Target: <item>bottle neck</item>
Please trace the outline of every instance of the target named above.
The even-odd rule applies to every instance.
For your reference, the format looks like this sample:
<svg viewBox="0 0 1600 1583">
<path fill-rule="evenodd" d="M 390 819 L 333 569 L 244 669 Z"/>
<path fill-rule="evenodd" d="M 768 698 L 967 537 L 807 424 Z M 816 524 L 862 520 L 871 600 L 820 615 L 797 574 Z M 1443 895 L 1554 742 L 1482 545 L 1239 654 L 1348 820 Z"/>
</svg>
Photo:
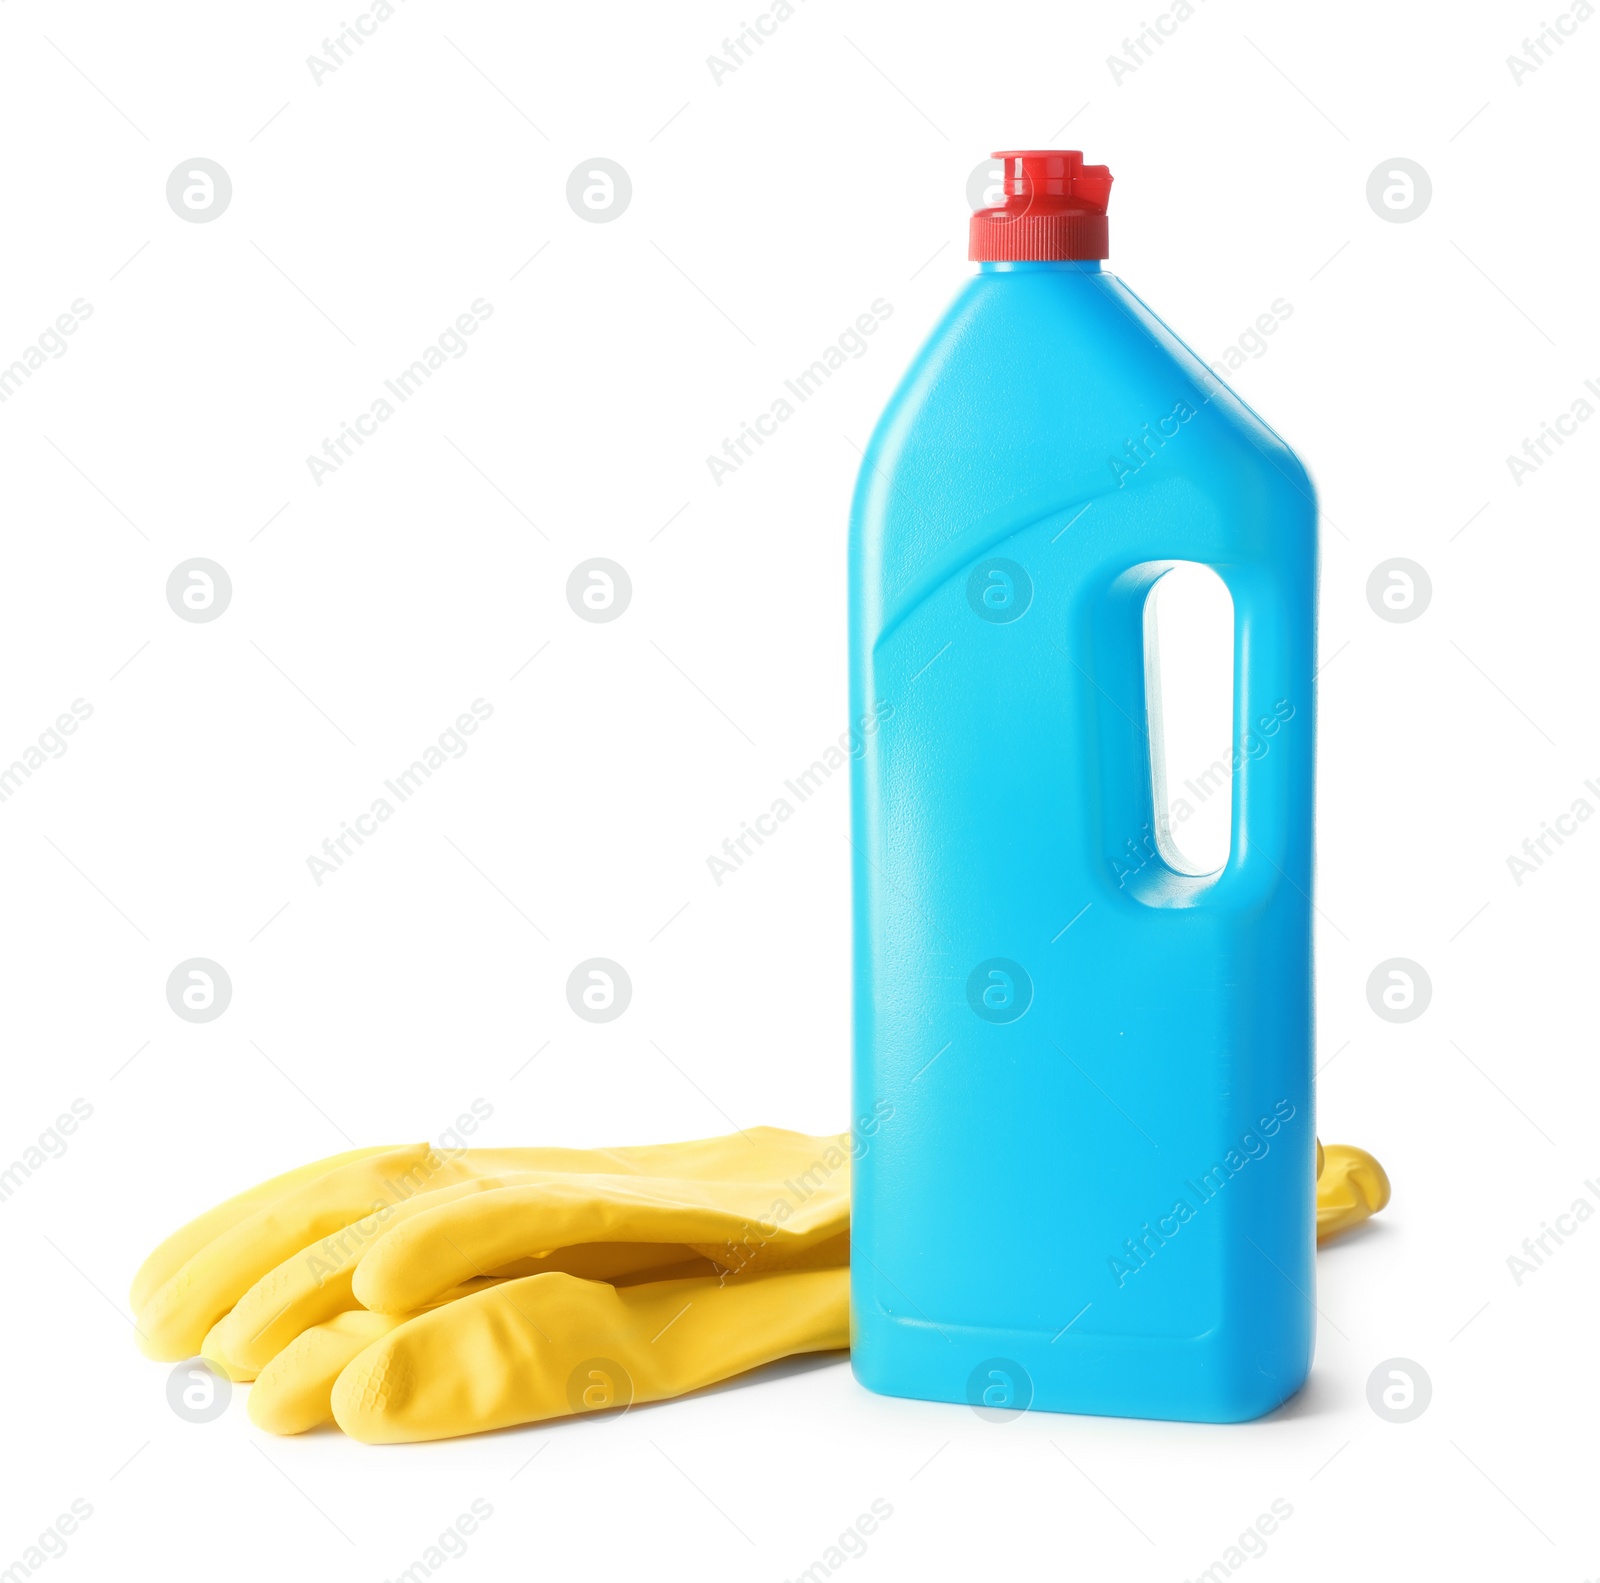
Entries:
<svg viewBox="0 0 1600 1583">
<path fill-rule="evenodd" d="M 1015 261 L 982 261 L 979 265 L 980 273 L 1024 272 L 1102 273 L 1102 260 L 1019 260 Z"/>
</svg>

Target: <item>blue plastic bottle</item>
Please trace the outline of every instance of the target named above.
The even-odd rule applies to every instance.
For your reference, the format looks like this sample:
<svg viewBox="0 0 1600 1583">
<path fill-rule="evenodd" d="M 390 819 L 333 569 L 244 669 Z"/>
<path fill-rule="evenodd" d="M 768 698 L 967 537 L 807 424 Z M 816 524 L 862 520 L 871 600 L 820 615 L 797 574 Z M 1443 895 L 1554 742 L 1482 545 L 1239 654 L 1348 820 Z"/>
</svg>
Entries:
<svg viewBox="0 0 1600 1583">
<path fill-rule="evenodd" d="M 873 436 L 856 490 L 850 544 L 852 718 L 876 722 L 853 772 L 856 1165 L 852 1279 L 854 1372 L 872 1390 L 1007 1413 L 1023 1408 L 1203 1421 L 1247 1420 L 1279 1405 L 1304 1382 L 1313 1342 L 1314 1163 L 1311 900 L 1317 510 L 1307 473 L 1286 446 L 1123 284 L 1103 268 L 1110 174 L 1070 152 L 1006 152 L 1004 203 L 972 219 L 972 257 L 981 263 L 905 377 Z M 1231 853 L 1221 871 L 1197 879 L 1166 864 L 1155 829 L 1143 635 L 1143 602 L 1172 561 L 1203 562 L 1225 581 L 1235 612 Z"/>
</svg>

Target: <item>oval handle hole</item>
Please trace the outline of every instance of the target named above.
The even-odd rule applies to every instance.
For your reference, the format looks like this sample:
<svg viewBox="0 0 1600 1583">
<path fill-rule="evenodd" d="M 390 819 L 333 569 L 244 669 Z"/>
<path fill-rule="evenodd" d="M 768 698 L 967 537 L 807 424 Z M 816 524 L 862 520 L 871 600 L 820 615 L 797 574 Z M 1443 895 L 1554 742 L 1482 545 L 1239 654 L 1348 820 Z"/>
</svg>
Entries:
<svg viewBox="0 0 1600 1583">
<path fill-rule="evenodd" d="M 1153 584 L 1144 606 L 1145 675 L 1154 835 L 1161 859 L 1178 872 L 1194 876 L 1213 874 L 1227 863 L 1231 844 L 1233 796 L 1237 757 L 1234 747 L 1234 609 L 1225 583 L 1211 568 L 1194 562 L 1176 562 Z"/>
</svg>

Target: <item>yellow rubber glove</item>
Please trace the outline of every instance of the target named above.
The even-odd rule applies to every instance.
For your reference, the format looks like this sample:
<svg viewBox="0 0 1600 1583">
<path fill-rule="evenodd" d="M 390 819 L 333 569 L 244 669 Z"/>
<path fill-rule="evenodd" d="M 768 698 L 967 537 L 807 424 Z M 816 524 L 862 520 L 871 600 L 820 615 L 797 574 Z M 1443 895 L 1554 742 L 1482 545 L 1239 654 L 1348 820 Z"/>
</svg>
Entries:
<svg viewBox="0 0 1600 1583">
<path fill-rule="evenodd" d="M 400 1308 L 418 1309 L 458 1282 L 478 1275 L 570 1268 L 585 1274 L 624 1274 L 694 1256 L 663 1220 L 678 1200 L 658 1193 L 625 1203 L 629 1179 L 716 1182 L 723 1197 L 691 1201 L 677 1220 L 718 1252 L 723 1267 L 782 1255 L 797 1239 L 786 1223 L 791 1214 L 808 1218 L 806 1236 L 816 1240 L 847 1228 L 848 1141 L 761 1128 L 725 1137 L 661 1146 L 599 1150 L 521 1149 L 440 1151 L 424 1145 L 357 1151 L 277 1177 L 204 1214 L 163 1243 L 136 1276 L 133 1291 L 140 1344 L 151 1357 L 173 1362 L 196 1355 L 211 1332 L 261 1281 L 267 1282 L 235 1326 L 224 1326 L 211 1349 L 225 1359 L 237 1347 L 240 1377 L 248 1378 L 303 1325 L 356 1305 L 343 1283 L 354 1280 L 353 1264 L 389 1229 L 439 1208 L 437 1195 L 492 1182 L 484 1197 L 515 1190 L 511 1179 L 538 1180 L 570 1207 L 551 1210 L 548 1238 L 500 1237 L 515 1247 L 496 1263 L 467 1269 Z M 563 1227 L 577 1224 L 571 1206 L 605 1196 L 622 1193 L 611 1209 L 584 1222 L 604 1235 L 579 1237 L 581 1242 L 668 1244 L 630 1254 L 626 1249 L 561 1257 Z M 650 1216 L 652 1228 L 633 1238 L 626 1230 L 630 1212 Z M 479 1238 L 496 1217 L 471 1216 L 469 1237 Z M 598 1183 L 603 1176 L 606 1187 L 558 1190 L 569 1178 Z M 780 1218 L 769 1235 L 758 1230 L 771 1215 Z M 535 1203 L 524 1197 L 519 1208 L 534 1213 Z M 820 1193 L 827 1209 L 810 1201 Z"/>
<path fill-rule="evenodd" d="M 1317 1211 L 1317 1239 L 1319 1243 L 1347 1230 L 1369 1218 L 1387 1205 L 1391 1195 L 1390 1183 L 1381 1165 L 1372 1155 L 1354 1146 L 1335 1144 L 1324 1147 L 1318 1142 Z"/>
<path fill-rule="evenodd" d="M 293 1339 L 310 1326 L 361 1306 L 351 1288 L 357 1265 L 387 1229 L 458 1197 L 546 1179 L 531 1172 L 480 1178 L 423 1193 L 395 1207 L 385 1220 L 372 1216 L 307 1248 L 300 1249 L 255 1281 L 205 1337 L 201 1353 L 236 1381 L 249 1381 Z M 606 1279 L 679 1264 L 693 1255 L 686 1246 L 638 1241 L 563 1247 L 541 1259 L 524 1260 L 506 1273 L 531 1274 L 542 1268 L 559 1269 L 586 1277 Z M 403 1307 L 419 1309 L 437 1294 Z"/>
<path fill-rule="evenodd" d="M 158 1288 L 165 1284 L 195 1253 L 257 1209 L 340 1165 L 386 1151 L 381 1146 L 349 1151 L 307 1164 L 261 1183 L 228 1200 L 192 1220 L 160 1244 L 136 1273 L 130 1289 L 130 1304 L 136 1314 L 143 1310 Z"/>
<path fill-rule="evenodd" d="M 786 1356 L 849 1346 L 849 1268 L 836 1268 L 644 1283 L 624 1289 L 552 1272 L 498 1285 L 414 1318 L 370 1344 L 343 1368 L 332 1388 L 332 1414 L 347 1435 L 372 1444 L 431 1440 L 681 1395 Z"/>
<path fill-rule="evenodd" d="M 417 1311 L 467 1278 L 504 1271 L 520 1260 L 584 1244 L 650 1242 L 690 1248 L 724 1267 L 749 1271 L 791 1267 L 817 1248 L 843 1238 L 848 1229 L 848 1140 L 806 1140 L 833 1149 L 841 1164 L 798 1205 L 784 1205 L 784 1218 L 753 1229 L 772 1209 L 780 1178 L 769 1176 L 752 1182 L 705 1179 L 554 1175 L 480 1194 L 456 1194 L 385 1231 L 360 1260 L 353 1279 L 354 1296 L 369 1310 L 392 1313 Z"/>
</svg>

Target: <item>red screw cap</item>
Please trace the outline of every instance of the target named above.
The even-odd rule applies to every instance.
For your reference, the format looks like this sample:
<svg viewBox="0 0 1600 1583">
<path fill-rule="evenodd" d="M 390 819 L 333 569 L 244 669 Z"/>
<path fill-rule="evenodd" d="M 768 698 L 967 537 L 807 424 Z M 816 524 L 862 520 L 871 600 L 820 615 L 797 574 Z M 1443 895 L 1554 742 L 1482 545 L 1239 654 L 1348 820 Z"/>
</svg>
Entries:
<svg viewBox="0 0 1600 1583">
<path fill-rule="evenodd" d="M 1106 210 L 1112 179 L 1107 166 L 1085 166 L 1078 151 L 1000 151 L 991 156 L 1003 165 L 1005 197 L 1000 205 L 973 213 L 970 228 L 969 258 L 974 261 L 1099 260 L 1108 257 Z"/>
</svg>

